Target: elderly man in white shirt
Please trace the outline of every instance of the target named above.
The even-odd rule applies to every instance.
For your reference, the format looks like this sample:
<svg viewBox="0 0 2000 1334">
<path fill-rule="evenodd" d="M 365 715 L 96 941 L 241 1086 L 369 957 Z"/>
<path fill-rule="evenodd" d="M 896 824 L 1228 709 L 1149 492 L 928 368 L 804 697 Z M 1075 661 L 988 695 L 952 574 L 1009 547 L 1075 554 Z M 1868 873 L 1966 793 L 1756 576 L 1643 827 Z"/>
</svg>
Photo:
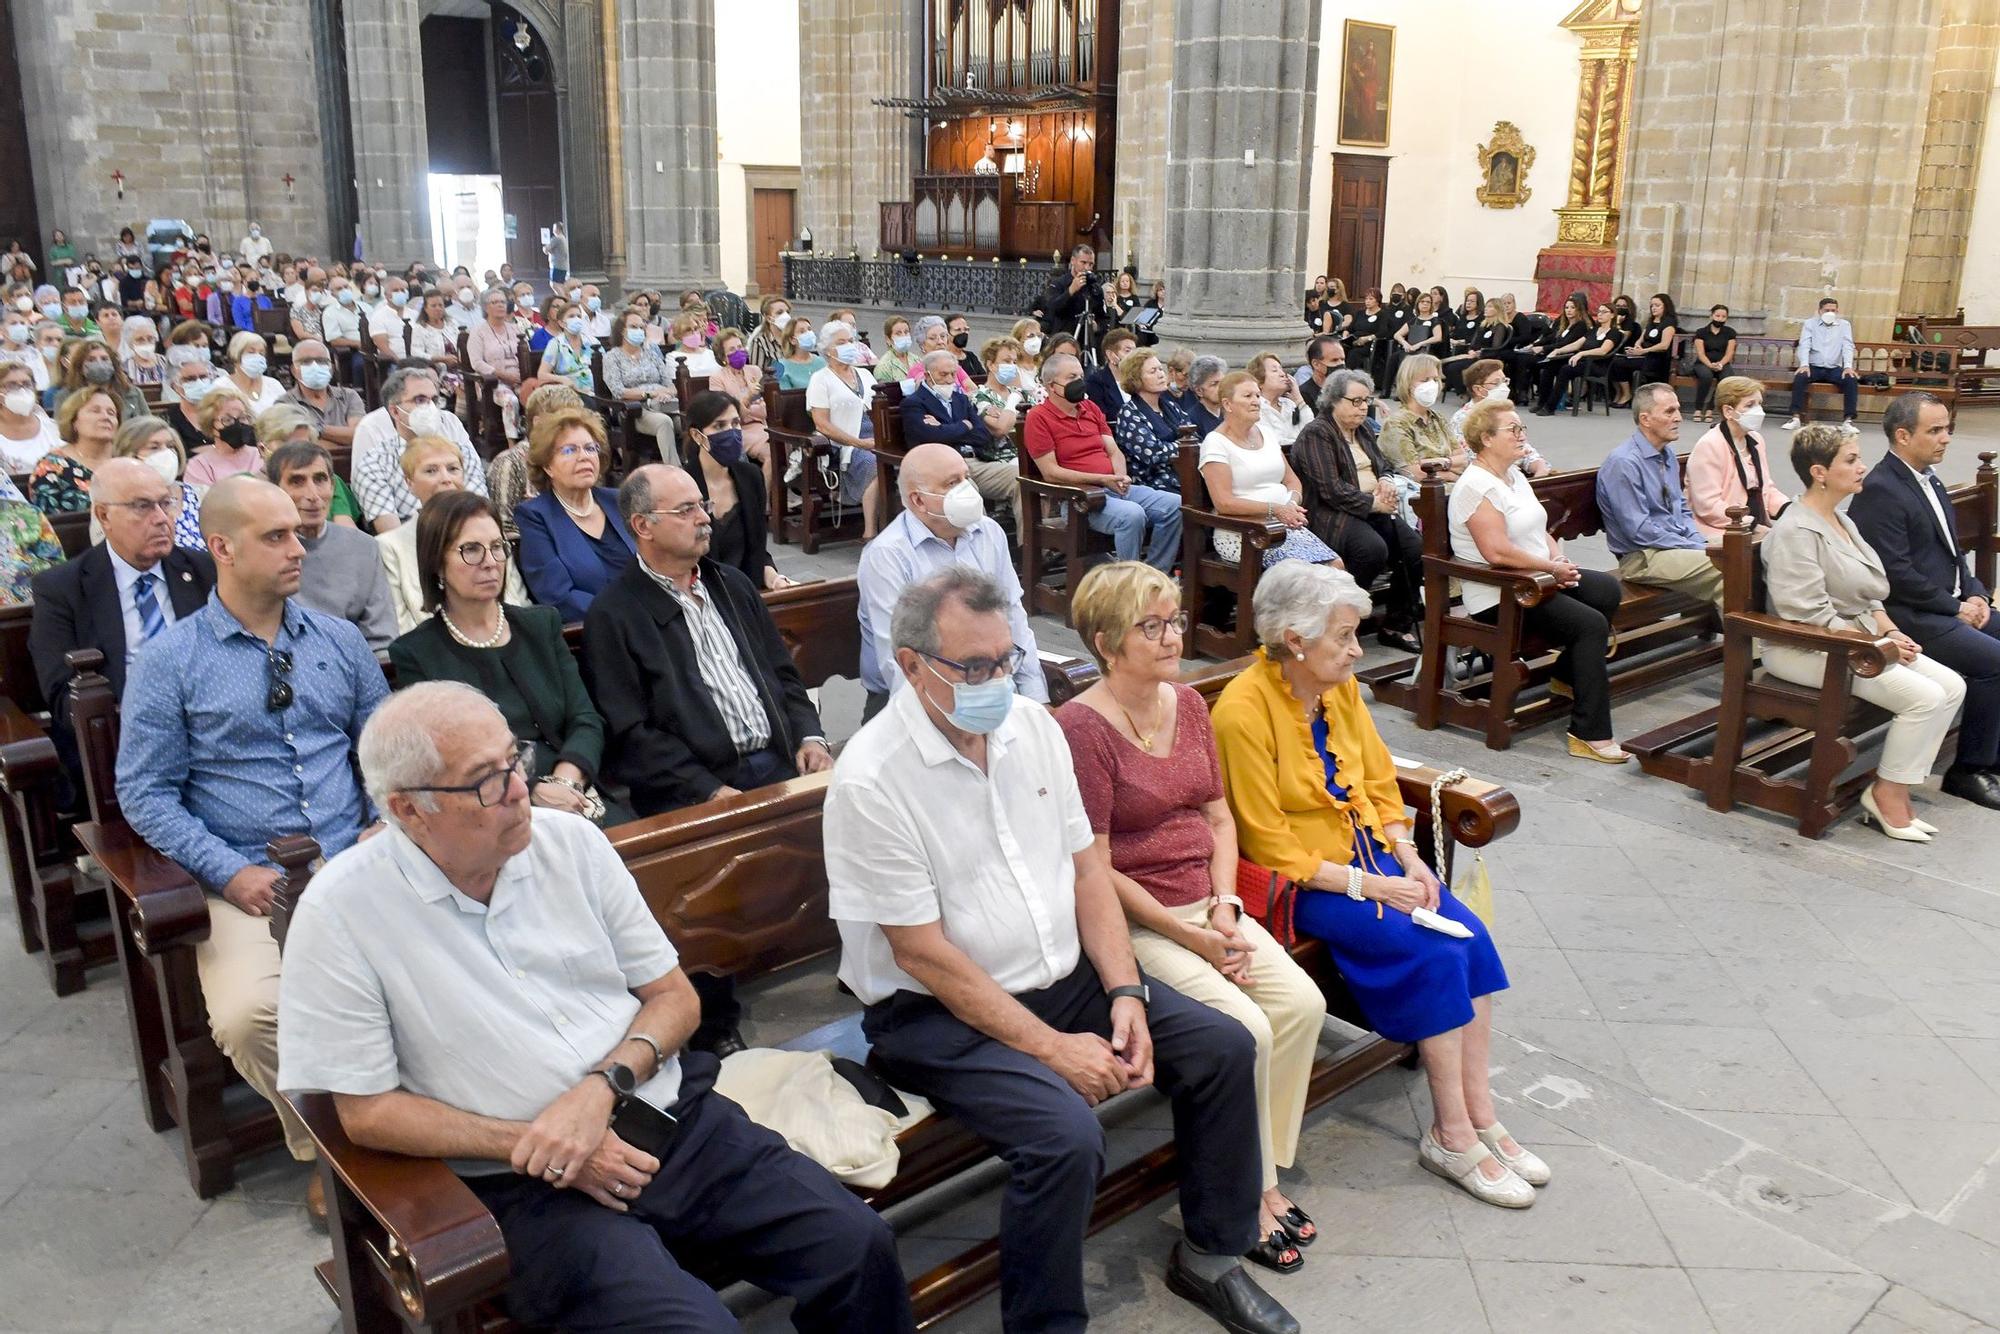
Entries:
<svg viewBox="0 0 2000 1334">
<path fill-rule="evenodd" d="M 314 879 L 289 928 L 279 1001 L 280 1087 L 331 1093 L 344 1130 L 357 1145 L 447 1161 L 494 1215 L 511 1257 L 508 1309 L 522 1323 L 580 1330 L 636 1329 L 704 1334 L 737 1326 L 715 1293 L 681 1267 L 677 1253 L 729 1254 L 751 1280 L 793 1300 L 796 1328 L 869 1334 L 915 1330 L 890 1228 L 829 1174 L 711 1090 L 719 1064 L 711 1055 L 678 1054 L 696 1019 L 696 1000 L 676 953 L 601 831 L 579 816 L 529 805 L 521 748 L 498 709 L 473 687 L 429 681 L 397 693 L 372 716 L 357 745 L 364 781 L 392 828 L 332 859 Z"/>
<path fill-rule="evenodd" d="M 985 512 L 984 502 L 969 473 L 969 462 L 949 444 L 933 442 L 910 449 L 897 473 L 904 508 L 863 550 L 858 571 L 862 682 L 868 693 L 862 721 L 872 720 L 903 681 L 890 642 L 892 612 L 899 597 L 912 582 L 951 564 L 979 570 L 997 584 L 1008 601 L 1007 617 L 1022 658 L 1014 673 L 1015 690 L 1023 696 L 1046 704 L 1048 695 L 1035 636 L 1023 607 L 1022 592 L 1003 531 Z"/>
<path fill-rule="evenodd" d="M 459 447 L 465 489 L 488 495 L 484 466 L 457 416 L 441 410 L 437 374 L 426 366 L 408 366 L 392 371 L 382 385 L 383 406 L 365 415 L 354 430 L 352 449 L 354 493 L 368 531 L 380 534 L 414 518 L 420 505 L 401 469 L 401 457 L 408 440 L 427 435 L 440 437 Z"/>
<path fill-rule="evenodd" d="M 1300 1325 L 1251 1279 L 1237 1258 L 1256 1244 L 1261 1175 L 1252 1039 L 1239 1023 L 1160 984 L 1142 981 L 1108 869 L 1088 855 L 1094 842 L 1062 731 L 1042 705 L 1014 702 L 1012 674 L 1020 657 L 1001 588 L 979 572 L 954 564 L 907 587 L 894 608 L 891 640 L 905 685 L 839 758 L 823 815 L 830 912 L 843 937 L 840 977 L 863 1003 L 872 1059 L 897 1086 L 925 1095 L 990 1144 L 1012 1171 L 1000 1214 L 1001 1319 L 1008 1330 L 1081 1331 L 1088 1325 L 1081 1248 L 1105 1154 L 1104 1132 L 1090 1108 L 1124 1090 L 1156 1083 L 1171 1097 L 1183 1171 L 1180 1193 L 1184 1232 L 1168 1267 L 1167 1284 L 1237 1332 L 1295 1334 Z"/>
</svg>

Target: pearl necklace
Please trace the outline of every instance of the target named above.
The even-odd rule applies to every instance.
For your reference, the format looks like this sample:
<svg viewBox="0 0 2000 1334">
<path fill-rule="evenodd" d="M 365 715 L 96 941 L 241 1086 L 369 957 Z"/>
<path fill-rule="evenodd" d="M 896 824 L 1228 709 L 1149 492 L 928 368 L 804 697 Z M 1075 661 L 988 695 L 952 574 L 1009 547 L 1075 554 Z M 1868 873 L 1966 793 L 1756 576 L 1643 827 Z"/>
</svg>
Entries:
<svg viewBox="0 0 2000 1334">
<path fill-rule="evenodd" d="M 556 491 L 555 495 L 558 502 L 573 518 L 582 519 L 589 517 L 598 508 L 593 493 L 589 497 L 586 504 L 581 508 L 573 507 L 562 497 L 560 493 Z"/>
<path fill-rule="evenodd" d="M 508 636 L 508 625 L 503 611 L 497 616 L 497 628 L 491 636 L 483 640 L 476 640 L 468 636 L 455 624 L 441 607 L 437 614 L 453 638 L 463 646 L 475 649 L 490 649 L 499 646 Z"/>
</svg>

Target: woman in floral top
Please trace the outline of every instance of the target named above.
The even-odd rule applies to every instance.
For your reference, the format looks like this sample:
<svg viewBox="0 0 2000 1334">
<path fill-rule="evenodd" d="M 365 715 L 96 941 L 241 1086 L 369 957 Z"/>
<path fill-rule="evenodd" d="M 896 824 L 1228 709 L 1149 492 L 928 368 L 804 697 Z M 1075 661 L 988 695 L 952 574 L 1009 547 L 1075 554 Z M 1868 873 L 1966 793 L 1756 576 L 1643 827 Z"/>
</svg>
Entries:
<svg viewBox="0 0 2000 1334">
<path fill-rule="evenodd" d="M 32 602 L 31 580 L 36 574 L 64 563 L 65 555 L 46 515 L 27 501 L 4 473 L 0 471 L 0 606 L 24 605 Z"/>
<path fill-rule="evenodd" d="M 1113 436 L 1124 456 L 1132 483 L 1178 494 L 1181 490 L 1176 464 L 1179 452 L 1178 428 L 1187 420 L 1169 392 L 1169 375 L 1158 357 L 1148 349 L 1127 354 L 1118 367 L 1119 382 L 1129 396 L 1113 425 Z"/>
<path fill-rule="evenodd" d="M 63 400 L 57 411 L 57 429 L 65 444 L 39 461 L 32 474 L 29 495 L 35 507 L 48 514 L 89 510 L 90 480 L 96 467 L 111 456 L 121 417 L 118 399 L 105 388 L 93 387 L 69 393 Z"/>
</svg>

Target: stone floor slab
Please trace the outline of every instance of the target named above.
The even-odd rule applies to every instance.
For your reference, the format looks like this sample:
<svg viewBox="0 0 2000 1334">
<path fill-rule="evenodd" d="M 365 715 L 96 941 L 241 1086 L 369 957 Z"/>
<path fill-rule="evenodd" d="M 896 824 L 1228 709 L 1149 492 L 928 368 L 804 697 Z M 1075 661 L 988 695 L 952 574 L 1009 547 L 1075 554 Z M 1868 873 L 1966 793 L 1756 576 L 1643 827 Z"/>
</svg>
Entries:
<svg viewBox="0 0 2000 1334">
<path fill-rule="evenodd" d="M 1677 1106 L 1700 1110 L 1771 1112 L 1832 1111 L 1832 1106 L 1775 1034 L 1760 1028 L 1703 1028 L 1637 1023 L 1608 1026 L 1646 1085 L 1656 1095 Z"/>
<path fill-rule="evenodd" d="M 1448 1192 L 1451 1212 L 1465 1256 L 1473 1260 L 1514 1260 L 1613 1265 L 1673 1265 L 1674 1253 L 1620 1160 L 1600 1149 L 1542 1145 L 1537 1151 L 1550 1165 L 1553 1183 L 1537 1192 L 1536 1206 L 1526 1210 L 1508 1210 L 1485 1204 L 1439 1178 L 1433 1178 L 1440 1192 Z"/>
<path fill-rule="evenodd" d="M 1714 1328 L 1689 1277 L 1679 1269 L 1599 1265 L 1474 1261 L 1471 1269 L 1494 1334 L 1545 1334 L 1557 1330 L 1587 1330 L 1594 1334 L 1697 1334 Z"/>
<path fill-rule="evenodd" d="M 1935 1214 L 1951 1202 L 2000 1150 L 2000 1127 L 1985 1123 L 1949 1121 L 1939 1118 L 1904 1120 L 1856 1117 L 1849 1120 L 1857 1136 L 1886 1168 L 1919 1211 Z"/>
<path fill-rule="evenodd" d="M 1958 1053 L 1937 1038 L 1790 1031 L 1782 1037 L 1785 1046 L 1829 1098 L 1848 1116 L 1899 1119 L 1934 1118 L 1955 1121 L 2000 1122 L 2000 1093 L 1988 1087 Z"/>
<path fill-rule="evenodd" d="M 1851 1329 L 1873 1309 L 1889 1285 L 1873 1275 L 1775 1272 L 1738 1269 L 1693 1269 L 1688 1274 L 1718 1334 L 1830 1334 Z"/>
<path fill-rule="evenodd" d="M 1740 1026 L 1751 1004 L 1716 959 L 1697 954 L 1660 954 L 1631 951 L 1598 951 L 1571 949 L 1564 953 L 1600 1016 L 1608 1023 L 1637 1022 L 1725 1027 Z"/>
<path fill-rule="evenodd" d="M 142 1299 L 155 1269 L 210 1207 L 187 1192 L 177 1196 L 134 1194 L 112 1205 L 99 1193 L 29 1185 L 18 1191 L 0 1211 L 0 1294 L 5 1294 L 6 1318 L 43 1334 L 65 1331 L 100 1331 Z M 235 1270 L 237 1283 L 259 1284 L 255 1269 Z"/>
</svg>

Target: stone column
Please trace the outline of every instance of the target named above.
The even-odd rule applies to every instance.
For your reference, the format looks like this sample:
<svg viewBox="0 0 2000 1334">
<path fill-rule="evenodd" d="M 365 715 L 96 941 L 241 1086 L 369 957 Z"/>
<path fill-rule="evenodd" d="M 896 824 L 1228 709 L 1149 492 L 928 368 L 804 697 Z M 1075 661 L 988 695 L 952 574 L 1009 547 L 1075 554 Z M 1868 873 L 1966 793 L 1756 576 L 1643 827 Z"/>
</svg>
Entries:
<svg viewBox="0 0 2000 1334">
<path fill-rule="evenodd" d="M 1183 343 L 1224 357 L 1236 368 L 1260 351 L 1296 348 L 1301 338 L 1297 307 L 1304 285 L 1309 173 L 1306 156 L 1312 142 L 1321 12 L 1320 0 L 1175 0 L 1166 212 L 1166 307 L 1161 333 L 1163 343 Z"/>
<path fill-rule="evenodd" d="M 418 0 L 347 0 L 344 13 L 358 221 L 365 255 L 392 268 L 432 255 L 428 177 L 429 165 L 420 32 L 421 12 Z"/>
<path fill-rule="evenodd" d="M 1168 99 L 1159 94 L 1174 72 L 1173 15 L 1169 8 L 1128 1 L 1120 7 L 1121 27 L 1118 74 L 1115 201 L 1111 228 L 1113 254 L 1100 257 L 1102 263 L 1136 263 L 1143 278 L 1162 273 L 1165 261 Z"/>
<path fill-rule="evenodd" d="M 1996 54 L 2000 52 L 2000 15 L 1989 0 L 1943 0 L 1909 243 L 1897 314 L 1950 316 L 1957 308 L 1988 106 L 1994 85 Z"/>
<path fill-rule="evenodd" d="M 813 231 L 815 253 L 873 255 L 880 246 L 879 203 L 911 199 L 911 173 L 922 170 L 921 123 L 900 110 L 874 105 L 877 98 L 912 98 L 922 94 L 924 0 L 813 0 L 800 6 L 800 90 L 802 173 L 797 222 Z"/>
<path fill-rule="evenodd" d="M 605 0 L 616 5 L 619 118 L 622 160 L 610 168 L 622 175 L 625 273 L 611 275 L 628 287 L 654 287 L 662 290 L 720 286 L 720 237 L 713 0 Z"/>
</svg>

